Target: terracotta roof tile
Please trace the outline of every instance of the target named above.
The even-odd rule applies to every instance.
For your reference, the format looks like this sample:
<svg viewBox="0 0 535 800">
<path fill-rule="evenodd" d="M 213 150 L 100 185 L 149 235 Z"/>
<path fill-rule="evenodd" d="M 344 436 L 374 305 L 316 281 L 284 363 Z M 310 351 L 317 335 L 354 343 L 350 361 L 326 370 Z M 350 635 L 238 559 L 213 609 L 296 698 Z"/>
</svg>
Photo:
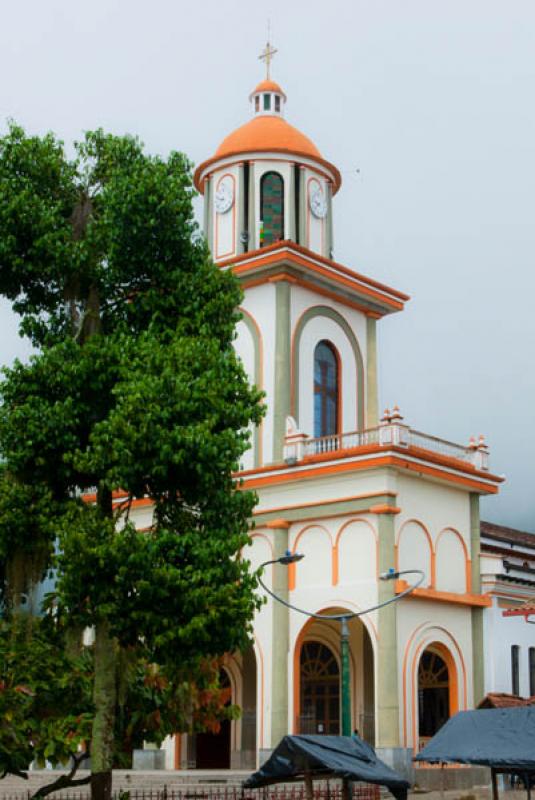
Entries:
<svg viewBox="0 0 535 800">
<path fill-rule="evenodd" d="M 518 606 L 504 610 L 501 614 L 505 617 L 524 616 L 527 621 L 529 616 L 535 614 L 535 600 L 531 599 Z"/>
<path fill-rule="evenodd" d="M 499 541 L 507 542 L 511 543 L 524 545 L 530 547 L 535 547 L 535 533 L 526 532 L 493 523 L 482 521 L 480 525 L 480 531 L 482 536 Z"/>
<path fill-rule="evenodd" d="M 535 704 L 535 696 L 524 698 L 516 695 L 505 693 L 488 693 L 479 704 L 477 707 L 478 709 L 491 708 L 502 708 L 522 706 L 533 705 Z"/>
</svg>

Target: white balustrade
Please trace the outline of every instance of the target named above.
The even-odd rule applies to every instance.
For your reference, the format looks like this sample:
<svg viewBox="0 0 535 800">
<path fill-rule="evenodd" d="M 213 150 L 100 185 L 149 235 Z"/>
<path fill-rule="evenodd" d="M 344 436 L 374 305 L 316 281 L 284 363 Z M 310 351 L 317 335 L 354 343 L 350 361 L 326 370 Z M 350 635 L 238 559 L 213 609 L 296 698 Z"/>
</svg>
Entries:
<svg viewBox="0 0 535 800">
<path fill-rule="evenodd" d="M 318 437 L 309 437 L 297 428 L 294 418 L 288 417 L 284 449 L 284 461 L 289 464 L 297 463 L 305 457 L 347 452 L 370 445 L 379 445 L 383 447 L 412 448 L 429 452 L 471 464 L 479 471 L 487 471 L 489 456 L 488 449 L 482 436 L 476 441 L 473 437 L 467 447 L 417 431 L 404 424 L 399 414 L 384 417 L 379 426 L 365 430 Z"/>
</svg>

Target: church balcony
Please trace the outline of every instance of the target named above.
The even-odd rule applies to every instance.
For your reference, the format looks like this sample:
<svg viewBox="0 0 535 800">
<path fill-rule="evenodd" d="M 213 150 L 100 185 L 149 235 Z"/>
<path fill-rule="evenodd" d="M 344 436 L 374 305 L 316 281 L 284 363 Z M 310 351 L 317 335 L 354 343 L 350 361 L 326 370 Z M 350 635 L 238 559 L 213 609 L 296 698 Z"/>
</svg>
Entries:
<svg viewBox="0 0 535 800">
<path fill-rule="evenodd" d="M 479 444 L 474 441 L 465 446 L 424 433 L 400 424 L 388 424 L 369 429 L 313 438 L 303 435 L 302 439 L 291 439 L 285 443 L 284 461 L 289 464 L 311 456 L 329 455 L 342 451 L 346 451 L 374 446 L 394 446 L 410 449 L 415 448 L 472 464 L 476 469 L 488 471 L 488 450 L 481 438 Z"/>
<path fill-rule="evenodd" d="M 489 472 L 489 453 L 483 436 L 472 438 L 466 446 L 421 432 L 404 423 L 397 407 L 391 412 L 386 412 L 378 425 L 370 428 L 313 438 L 300 429 L 292 417 L 287 417 L 282 457 L 280 461 L 241 471 L 239 476 L 244 488 L 256 490 L 279 486 L 281 491 L 277 496 L 278 510 L 290 508 L 290 496 L 283 497 L 282 489 L 301 480 L 318 480 L 318 488 L 322 481 L 357 472 L 393 470 L 483 495 L 496 494 L 505 477 Z M 255 514 L 258 519 L 277 520 L 270 501 L 260 502 Z M 339 502 L 328 494 L 330 490 L 326 484 L 320 491 L 325 493 L 325 502 Z"/>
<path fill-rule="evenodd" d="M 466 446 L 430 435 L 417 430 L 405 424 L 396 406 L 391 414 L 388 410 L 378 426 L 367 429 L 340 433 L 318 437 L 311 437 L 299 430 L 293 418 L 288 417 L 283 456 L 286 466 L 291 467 L 329 460 L 369 456 L 389 451 L 398 454 L 405 454 L 415 460 L 440 462 L 455 469 L 488 474 L 491 479 L 496 478 L 489 473 L 489 453 L 483 435 L 477 441 L 473 436 Z"/>
</svg>

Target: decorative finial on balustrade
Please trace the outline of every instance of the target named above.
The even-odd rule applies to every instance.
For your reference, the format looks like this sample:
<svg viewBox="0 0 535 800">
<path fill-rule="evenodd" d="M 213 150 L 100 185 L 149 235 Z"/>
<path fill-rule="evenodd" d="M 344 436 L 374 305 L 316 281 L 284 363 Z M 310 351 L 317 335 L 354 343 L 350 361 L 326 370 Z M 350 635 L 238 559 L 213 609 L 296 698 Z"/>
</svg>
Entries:
<svg viewBox="0 0 535 800">
<path fill-rule="evenodd" d="M 381 423 L 384 424 L 389 424 L 391 420 L 391 413 L 389 408 L 386 408 L 383 413 L 383 417 L 381 419 Z"/>
<path fill-rule="evenodd" d="M 393 408 L 390 418 L 390 422 L 391 421 L 399 422 L 403 420 L 403 416 L 401 415 L 400 410 L 398 405 L 394 405 Z"/>
<path fill-rule="evenodd" d="M 467 449 L 471 451 L 471 460 L 476 469 L 483 471 L 488 471 L 489 467 L 489 449 L 485 442 L 485 438 L 482 434 L 477 439 L 474 436 L 470 437 L 469 445 Z"/>
<path fill-rule="evenodd" d="M 291 415 L 286 417 L 285 431 L 286 431 L 283 450 L 283 459 L 289 465 L 293 465 L 302 459 L 304 454 L 304 445 L 309 436 L 298 428 L 296 421 Z"/>
</svg>

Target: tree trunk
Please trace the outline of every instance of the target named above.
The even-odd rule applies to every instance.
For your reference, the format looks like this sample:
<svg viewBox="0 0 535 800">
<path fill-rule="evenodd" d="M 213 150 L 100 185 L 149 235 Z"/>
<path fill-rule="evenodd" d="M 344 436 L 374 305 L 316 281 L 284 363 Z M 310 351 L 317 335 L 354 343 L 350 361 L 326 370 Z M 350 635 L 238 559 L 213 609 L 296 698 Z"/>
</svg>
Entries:
<svg viewBox="0 0 535 800">
<path fill-rule="evenodd" d="M 114 735 L 116 700 L 117 642 L 110 636 L 108 622 L 99 622 L 95 630 L 94 694 L 95 714 L 92 731 L 91 748 L 91 792 L 92 800 L 110 800 L 112 789 L 112 771 L 114 747 Z"/>
</svg>

